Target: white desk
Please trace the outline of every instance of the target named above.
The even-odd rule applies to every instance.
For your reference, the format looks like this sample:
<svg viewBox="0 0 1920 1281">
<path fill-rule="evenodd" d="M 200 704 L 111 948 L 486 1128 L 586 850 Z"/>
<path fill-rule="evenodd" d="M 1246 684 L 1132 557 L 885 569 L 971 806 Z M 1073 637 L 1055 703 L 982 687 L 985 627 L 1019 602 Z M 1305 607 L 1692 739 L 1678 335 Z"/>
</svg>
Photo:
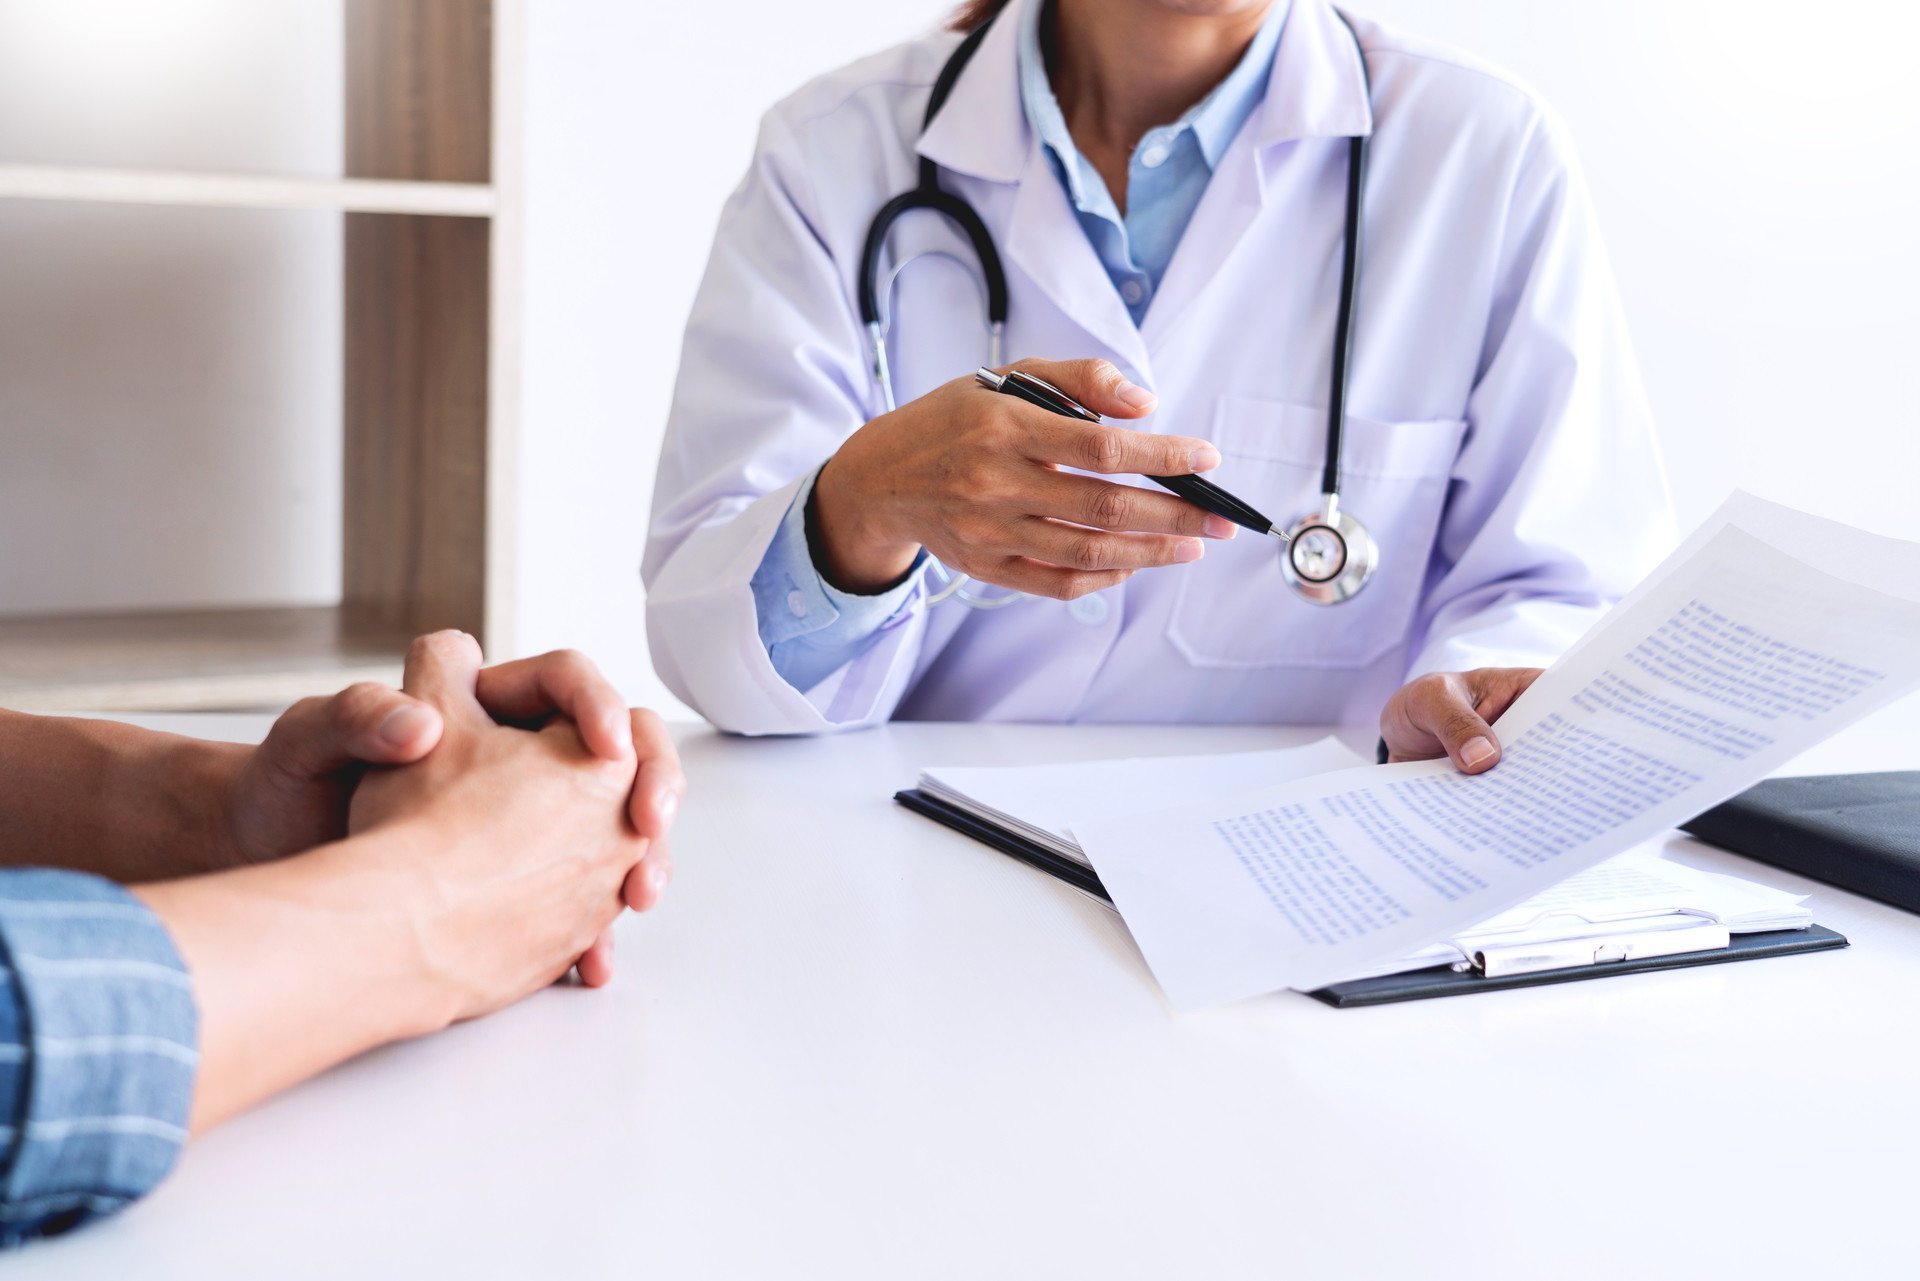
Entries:
<svg viewBox="0 0 1920 1281">
<path fill-rule="evenodd" d="M 1889 1276 L 1916 1269 L 1910 1220 L 1920 1139 L 1920 919 L 1712 851 L 1699 860 L 1815 896 L 1816 918 L 1854 940 L 1839 952 L 1342 1012 L 1289 993 L 1183 1018 L 1171 1014 L 1117 918 L 1057 883 L 890 803 L 923 763 L 1008 763 L 1283 746 L 1312 736 L 1303 730 L 902 726 L 829 740 L 737 741 L 689 728 L 681 739 L 695 788 L 676 831 L 677 882 L 664 909 L 619 926 L 620 976 L 609 990 L 554 988 L 489 1019 L 365 1056 L 197 1141 L 161 1190 L 116 1220 L 3 1261 L 9 1277 L 915 1278 L 1625 1278 Z M 1799 772 L 1920 766 L 1920 703 L 1891 710 L 1810 757 Z M 244 739 L 265 722 L 219 718 L 185 724 Z"/>
</svg>

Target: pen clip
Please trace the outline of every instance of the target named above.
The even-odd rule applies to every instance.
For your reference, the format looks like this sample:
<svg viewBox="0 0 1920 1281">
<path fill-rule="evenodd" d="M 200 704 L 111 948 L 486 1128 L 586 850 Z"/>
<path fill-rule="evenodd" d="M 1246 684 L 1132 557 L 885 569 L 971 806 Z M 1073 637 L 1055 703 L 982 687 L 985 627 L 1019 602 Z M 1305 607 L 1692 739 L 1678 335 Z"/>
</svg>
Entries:
<svg viewBox="0 0 1920 1281">
<path fill-rule="evenodd" d="M 1019 370 L 1013 370 L 1003 377 L 983 367 L 976 370 L 976 380 L 995 390 L 1029 399 L 1063 415 L 1094 423 L 1103 421 L 1100 415 L 1080 404 L 1064 392 L 1043 380 Z"/>
</svg>

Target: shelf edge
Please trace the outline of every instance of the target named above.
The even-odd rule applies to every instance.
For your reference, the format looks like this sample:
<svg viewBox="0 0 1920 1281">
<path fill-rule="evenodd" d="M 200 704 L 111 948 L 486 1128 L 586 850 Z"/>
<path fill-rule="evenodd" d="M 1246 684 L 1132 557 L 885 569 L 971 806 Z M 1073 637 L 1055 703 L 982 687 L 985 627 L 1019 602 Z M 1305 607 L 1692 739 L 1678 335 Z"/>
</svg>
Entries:
<svg viewBox="0 0 1920 1281">
<path fill-rule="evenodd" d="M 476 217 L 491 217 L 498 203 L 493 186 L 485 184 L 347 179 L 326 179 L 0 164 L 0 198 L 245 208 L 318 208 L 357 212 Z"/>
<path fill-rule="evenodd" d="M 331 694 L 359 681 L 376 681 L 398 687 L 402 678 L 402 666 L 397 660 L 305 670 L 235 674 L 216 674 L 150 679 L 0 687 L 0 708 L 18 711 L 185 711 L 287 705 L 307 696 Z"/>
</svg>

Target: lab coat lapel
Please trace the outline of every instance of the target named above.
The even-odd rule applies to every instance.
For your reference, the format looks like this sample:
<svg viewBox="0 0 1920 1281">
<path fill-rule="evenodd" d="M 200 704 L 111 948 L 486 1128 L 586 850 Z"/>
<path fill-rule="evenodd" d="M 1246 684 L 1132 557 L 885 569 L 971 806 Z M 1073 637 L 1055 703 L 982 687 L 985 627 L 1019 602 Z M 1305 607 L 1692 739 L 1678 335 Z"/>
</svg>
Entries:
<svg viewBox="0 0 1920 1281">
<path fill-rule="evenodd" d="M 1262 104 L 1246 122 L 1213 175 L 1168 268 L 1161 289 L 1140 328 L 1148 350 L 1156 350 L 1224 267 L 1264 204 L 1271 167 L 1286 154 L 1274 149 L 1307 138 L 1371 135 L 1372 115 L 1365 73 L 1353 37 L 1327 0 L 1292 0 Z"/>
<path fill-rule="evenodd" d="M 1311 137 L 1347 137 L 1371 134 L 1373 123 L 1366 73 L 1352 34 L 1328 0 L 1295 0 L 1278 46 L 1261 113 L 1242 130 L 1254 136 L 1261 153 L 1278 144 Z"/>
<path fill-rule="evenodd" d="M 1021 101 L 1017 68 L 1017 36 L 1020 19 L 1016 4 L 998 17 L 951 90 L 945 105 L 917 142 L 916 151 L 947 170 L 1007 185 L 1021 181 L 1031 134 Z"/>
<path fill-rule="evenodd" d="M 1029 154 L 1007 228 L 1005 250 L 1008 259 L 1070 318 L 1106 348 L 1116 364 L 1131 369 L 1138 380 L 1151 387 L 1151 374 L 1147 347 L 1091 243 L 1043 147 L 1035 140 L 1029 144 Z M 1066 359 L 1094 353 L 1064 352 L 1015 353 Z"/>
<path fill-rule="evenodd" d="M 1010 326 L 1018 331 L 1024 326 L 1019 314 L 1022 274 L 1123 366 L 1130 367 L 1143 382 L 1150 377 L 1146 346 L 1093 248 L 1046 153 L 1028 125 L 1018 86 L 1017 35 L 1021 16 L 1018 3 L 1002 12 L 954 87 L 945 105 L 915 150 L 953 173 L 1017 187 L 1005 228 L 992 227 L 1009 268 Z M 1063 360 L 1096 352 L 1064 351 L 1008 351 L 1009 359 L 1031 355 Z M 991 210 L 981 207 L 992 228 Z"/>
</svg>

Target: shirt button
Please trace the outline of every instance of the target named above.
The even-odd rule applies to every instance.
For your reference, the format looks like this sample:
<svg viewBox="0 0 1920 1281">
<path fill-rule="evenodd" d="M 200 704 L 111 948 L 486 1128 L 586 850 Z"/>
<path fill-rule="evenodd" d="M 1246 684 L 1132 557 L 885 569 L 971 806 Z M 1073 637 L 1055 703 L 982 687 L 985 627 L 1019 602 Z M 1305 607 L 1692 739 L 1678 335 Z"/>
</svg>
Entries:
<svg viewBox="0 0 1920 1281">
<path fill-rule="evenodd" d="M 1141 283 L 1136 280 L 1127 280 L 1121 286 L 1120 291 L 1123 298 L 1129 305 L 1136 305 L 1142 300 L 1145 291 Z"/>
<path fill-rule="evenodd" d="M 790 591 L 787 596 L 787 603 L 791 613 L 796 617 L 803 618 L 808 614 L 808 604 L 802 592 L 797 588 Z"/>
<path fill-rule="evenodd" d="M 1139 159 L 1146 168 L 1157 168 L 1169 158 L 1169 151 L 1164 145 L 1155 144 L 1150 146 L 1140 153 Z"/>
<path fill-rule="evenodd" d="M 1074 620 L 1089 627 L 1096 627 L 1107 621 L 1110 611 L 1109 603 L 1103 593 L 1093 593 L 1077 598 L 1067 603 L 1067 611 Z"/>
</svg>

